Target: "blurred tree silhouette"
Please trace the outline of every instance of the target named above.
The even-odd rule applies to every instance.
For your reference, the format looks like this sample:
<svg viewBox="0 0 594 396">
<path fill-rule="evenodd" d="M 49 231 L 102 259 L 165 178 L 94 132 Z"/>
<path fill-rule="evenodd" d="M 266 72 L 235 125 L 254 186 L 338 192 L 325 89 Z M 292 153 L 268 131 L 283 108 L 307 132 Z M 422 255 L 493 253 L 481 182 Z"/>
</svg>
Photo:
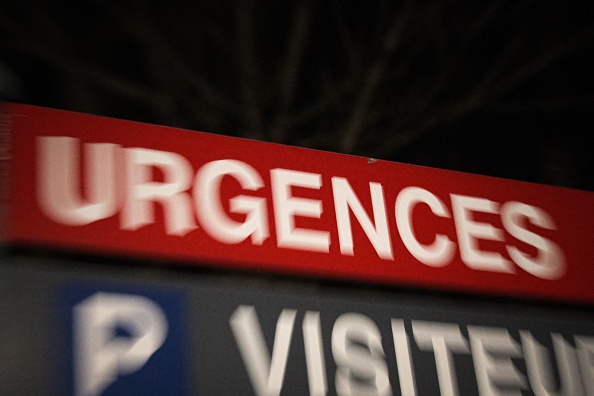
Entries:
<svg viewBox="0 0 594 396">
<path fill-rule="evenodd" d="M 17 99 L 28 103 L 301 146 L 594 190 L 591 171 L 593 83 L 588 60 L 593 54 L 594 38 L 590 6 L 584 2 L 493 1 L 489 2 L 426 2 L 375 0 L 355 2 L 300 0 L 283 1 L 255 0 L 174 2 L 97 0 L 77 2 L 21 1 L 0 4 L 0 60 L 13 69 L 23 82 L 25 94 Z"/>
</svg>

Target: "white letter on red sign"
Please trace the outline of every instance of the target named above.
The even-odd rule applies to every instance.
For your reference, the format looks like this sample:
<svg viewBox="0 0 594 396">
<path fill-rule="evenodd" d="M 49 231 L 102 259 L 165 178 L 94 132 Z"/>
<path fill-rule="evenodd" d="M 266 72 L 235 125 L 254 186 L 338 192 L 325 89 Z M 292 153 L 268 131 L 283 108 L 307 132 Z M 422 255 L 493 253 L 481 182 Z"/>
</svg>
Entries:
<svg viewBox="0 0 594 396">
<path fill-rule="evenodd" d="M 60 223 L 75 226 L 85 225 L 114 215 L 116 211 L 115 153 L 118 145 L 106 143 L 85 144 L 86 166 L 85 198 L 81 197 L 79 189 L 80 178 L 79 171 L 79 150 L 78 139 L 60 136 L 61 137 L 39 137 L 37 146 L 39 161 L 37 162 L 38 186 L 38 200 L 41 208 L 48 217 Z"/>
<path fill-rule="evenodd" d="M 291 186 L 313 189 L 318 189 L 322 186 L 321 176 L 317 174 L 281 169 L 273 169 L 271 172 L 272 188 L 278 247 L 291 248 L 323 252 L 329 252 L 329 232 L 299 228 L 295 227 L 295 215 L 314 218 L 320 218 L 323 211 L 321 201 L 302 198 L 296 198 L 291 195 Z"/>
<path fill-rule="evenodd" d="M 241 195 L 230 199 L 230 209 L 231 213 L 245 214 L 246 218 L 243 223 L 237 222 L 229 218 L 221 205 L 220 186 L 222 180 L 225 175 L 233 176 L 240 184 L 243 189 L 255 191 L 261 188 L 264 184 L 258 172 L 246 163 L 234 160 L 219 160 L 205 164 L 198 172 L 193 189 L 195 208 L 202 227 L 214 238 L 221 242 L 231 244 L 240 243 L 250 236 L 253 244 L 260 245 L 268 238 L 269 234 L 265 199 Z"/>
<path fill-rule="evenodd" d="M 479 250 L 477 240 L 481 239 L 497 241 L 502 241 L 504 237 L 503 231 L 492 226 L 491 224 L 473 221 L 471 214 L 473 212 L 478 212 L 494 214 L 498 214 L 498 204 L 492 201 L 480 198 L 451 194 L 452 205 L 460 249 L 461 258 L 470 268 L 482 270 L 498 272 L 513 273 L 514 269 L 511 262 L 507 260 L 498 253 L 494 252 L 484 252 Z"/>
<path fill-rule="evenodd" d="M 126 148 L 128 189 L 126 203 L 122 212 L 122 228 L 134 230 L 148 224 L 154 223 L 155 219 L 154 209 L 150 201 L 159 201 L 163 205 L 165 221 L 165 229 L 167 234 L 178 235 L 183 235 L 196 227 L 191 208 L 191 201 L 189 196 L 185 191 L 189 189 L 193 175 L 191 164 L 182 156 L 175 153 L 139 148 Z M 157 167 L 163 172 L 164 182 L 152 182 L 151 167 Z"/>
<path fill-rule="evenodd" d="M 435 267 L 439 267 L 447 265 L 451 260 L 455 252 L 455 244 L 444 235 L 437 234 L 434 241 L 431 245 L 424 245 L 418 242 L 414 234 L 412 224 L 412 213 L 414 206 L 418 203 L 426 203 L 434 214 L 441 217 L 450 217 L 446 207 L 441 200 L 427 190 L 417 187 L 407 187 L 400 192 L 396 200 L 395 211 L 397 225 L 402 241 L 411 254 L 418 260 L 427 265 Z"/>
<path fill-rule="evenodd" d="M 381 259 L 393 260 L 393 256 L 391 243 L 387 220 L 383 191 L 381 184 L 369 182 L 372 201 L 375 227 L 346 179 L 338 177 L 332 177 L 332 183 L 336 216 L 341 254 L 354 256 L 354 250 L 349 208 L 351 209 Z"/>
<path fill-rule="evenodd" d="M 512 246 L 507 246 L 507 250 L 512 260 L 523 269 L 535 276 L 545 279 L 558 279 L 562 277 L 565 271 L 565 262 L 563 254 L 560 248 L 551 241 L 540 236 L 528 230 L 521 225 L 521 219 L 526 218 L 530 220 L 532 224 L 547 229 L 552 230 L 556 229 L 554 222 L 547 213 L 536 207 L 518 202 L 508 202 L 502 206 L 502 221 L 505 229 L 513 236 L 521 241 L 538 248 L 538 253 L 535 258 L 527 254 Z"/>
</svg>

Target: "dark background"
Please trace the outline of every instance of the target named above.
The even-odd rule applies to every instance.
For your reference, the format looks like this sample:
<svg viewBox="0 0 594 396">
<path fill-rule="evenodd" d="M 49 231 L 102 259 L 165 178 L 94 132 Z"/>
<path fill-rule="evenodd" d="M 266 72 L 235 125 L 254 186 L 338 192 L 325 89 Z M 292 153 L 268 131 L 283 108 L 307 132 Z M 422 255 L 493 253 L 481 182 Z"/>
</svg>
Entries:
<svg viewBox="0 0 594 396">
<path fill-rule="evenodd" d="M 4 1 L 0 7 L 0 88 L 4 99 L 19 102 L 377 158 L 594 191 L 593 163 L 594 81 L 591 73 L 594 55 L 594 13 L 590 2 L 514 1 L 392 1 L 376 0 L 355 2 L 299 0 L 157 2 L 127 0 L 53 1 Z"/>
</svg>

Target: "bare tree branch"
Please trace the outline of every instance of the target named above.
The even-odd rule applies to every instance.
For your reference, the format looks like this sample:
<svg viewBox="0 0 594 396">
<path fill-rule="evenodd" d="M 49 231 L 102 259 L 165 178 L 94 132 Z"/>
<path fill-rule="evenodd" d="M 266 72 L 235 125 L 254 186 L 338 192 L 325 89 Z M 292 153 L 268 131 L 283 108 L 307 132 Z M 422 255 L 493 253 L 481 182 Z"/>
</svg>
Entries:
<svg viewBox="0 0 594 396">
<path fill-rule="evenodd" d="M 18 72 L 22 62 L 25 77 L 34 76 L 32 86 L 44 77 L 35 74 L 46 69 L 57 80 L 47 84 L 56 92 L 43 91 L 40 101 L 50 96 L 67 107 L 114 115 L 130 114 L 166 124 L 356 154 L 390 158 L 426 135 L 440 133 L 448 126 L 470 119 L 472 113 L 490 114 L 575 109 L 585 112 L 592 104 L 591 94 L 578 87 L 565 95 L 549 76 L 557 69 L 569 74 L 582 52 L 594 51 L 594 29 L 574 14 L 584 9 L 579 5 L 554 6 L 531 0 L 512 0 L 484 3 L 371 0 L 353 5 L 338 1 L 292 0 L 286 3 L 239 0 L 226 4 L 212 0 L 183 5 L 118 0 L 96 0 L 74 4 L 66 14 L 44 5 L 32 9 L 26 2 L 0 3 L 0 61 Z M 553 88 L 541 97 L 547 86 L 531 87 L 542 78 Z M 79 11 L 86 17 L 84 24 L 76 17 Z"/>
<path fill-rule="evenodd" d="M 272 140 L 279 143 L 284 141 L 288 126 L 289 110 L 293 103 L 295 95 L 295 87 L 302 59 L 307 38 L 313 3 L 309 0 L 301 0 L 298 4 L 293 21 L 293 25 L 289 40 L 288 50 L 281 69 L 280 82 L 280 105 L 279 114 L 273 124 L 271 131 L 271 136 Z"/>
<path fill-rule="evenodd" d="M 382 41 L 382 45 L 380 54 L 376 60 L 367 71 L 361 92 L 356 101 L 351 112 L 352 115 L 347 122 L 342 141 L 339 148 L 341 152 L 352 153 L 357 140 L 361 132 L 366 113 L 387 67 L 387 62 L 400 43 L 402 32 L 407 22 L 407 16 L 406 12 L 402 12 L 395 17 L 391 26 Z"/>
<path fill-rule="evenodd" d="M 241 88 L 240 86 L 245 112 L 245 120 L 248 137 L 262 140 L 264 131 L 264 126 L 261 109 L 260 96 L 257 91 L 257 82 L 258 68 L 256 60 L 254 37 L 254 12 L 255 7 L 252 0 L 238 0 L 236 14 L 239 62 L 240 66 Z"/>
<path fill-rule="evenodd" d="M 14 41 L 3 46 L 7 50 L 23 53 L 43 61 L 66 74 L 74 75 L 87 80 L 104 88 L 111 90 L 115 93 L 127 97 L 156 109 L 158 108 L 162 98 L 159 94 L 138 84 L 133 83 L 126 79 L 122 79 L 92 65 L 74 59 L 66 55 L 58 53 L 45 46 L 25 41 L 18 42 Z"/>
<path fill-rule="evenodd" d="M 499 97 L 513 89 L 533 76 L 541 72 L 563 56 L 573 52 L 594 40 L 594 32 L 591 28 L 586 28 L 566 40 L 561 41 L 551 46 L 547 46 L 547 48 L 535 56 L 531 57 L 528 61 L 508 74 L 493 82 L 489 90 L 488 90 L 490 97 Z"/>
<path fill-rule="evenodd" d="M 117 5 L 110 3 L 108 7 L 114 19 L 118 20 L 123 28 L 131 32 L 136 39 L 139 47 L 148 53 L 148 58 L 152 60 L 153 64 L 157 62 L 162 65 L 170 66 L 173 70 L 157 70 L 156 79 L 159 80 L 165 75 L 173 77 L 188 84 L 197 91 L 201 98 L 212 105 L 223 114 L 238 114 L 239 110 L 238 105 L 217 88 L 200 75 L 196 69 L 192 69 L 164 38 L 155 28 L 158 24 L 153 21 L 146 19 L 146 14 L 142 20 L 132 21 L 124 16 L 127 15 Z M 164 88 L 169 88 L 166 84 Z"/>
</svg>

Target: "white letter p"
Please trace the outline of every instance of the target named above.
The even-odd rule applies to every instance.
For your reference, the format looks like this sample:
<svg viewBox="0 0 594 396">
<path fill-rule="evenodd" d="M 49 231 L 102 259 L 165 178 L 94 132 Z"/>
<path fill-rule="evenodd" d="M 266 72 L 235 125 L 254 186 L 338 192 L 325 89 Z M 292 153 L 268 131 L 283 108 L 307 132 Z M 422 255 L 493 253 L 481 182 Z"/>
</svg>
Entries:
<svg viewBox="0 0 594 396">
<path fill-rule="evenodd" d="M 158 305 L 146 297 L 135 295 L 104 293 L 99 292 L 86 299 L 74 307 L 74 384 L 75 394 L 79 396 L 98 395 L 114 382 L 119 374 L 128 374 L 139 370 L 163 343 L 167 333 L 167 323 L 166 316 Z M 116 328 L 122 328 L 131 333 L 130 337 L 116 336 Z"/>
</svg>

